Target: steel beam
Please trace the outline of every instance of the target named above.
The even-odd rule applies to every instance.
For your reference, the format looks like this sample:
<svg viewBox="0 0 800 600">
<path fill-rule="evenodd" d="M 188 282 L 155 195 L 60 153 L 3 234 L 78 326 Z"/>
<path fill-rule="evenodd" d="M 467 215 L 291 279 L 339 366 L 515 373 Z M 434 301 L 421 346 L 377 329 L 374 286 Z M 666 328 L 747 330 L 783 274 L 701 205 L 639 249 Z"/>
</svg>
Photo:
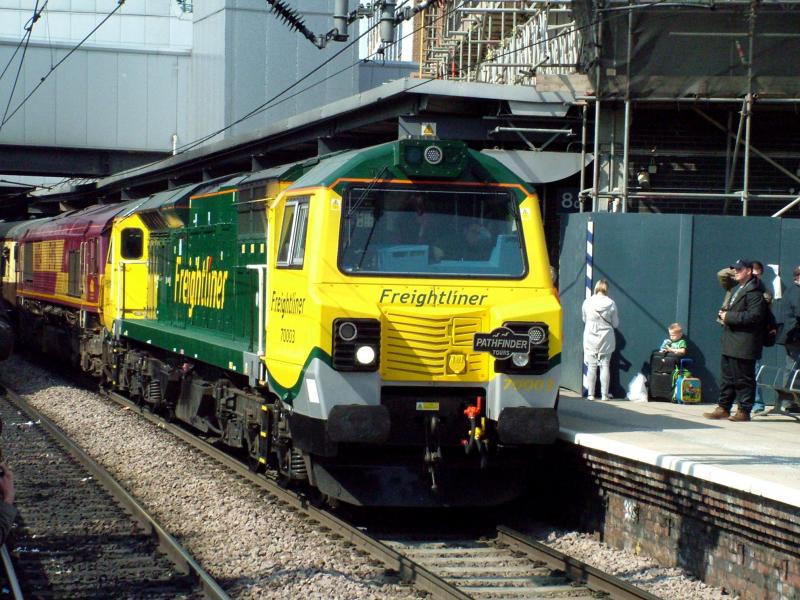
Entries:
<svg viewBox="0 0 800 600">
<path fill-rule="evenodd" d="M 116 172 L 152 162 L 169 155 L 169 151 L 162 153 L 142 151 L 130 151 L 99 149 L 85 149 L 14 145 L 0 145 L 0 173 L 23 175 L 89 177 L 101 177 L 110 175 Z"/>
</svg>

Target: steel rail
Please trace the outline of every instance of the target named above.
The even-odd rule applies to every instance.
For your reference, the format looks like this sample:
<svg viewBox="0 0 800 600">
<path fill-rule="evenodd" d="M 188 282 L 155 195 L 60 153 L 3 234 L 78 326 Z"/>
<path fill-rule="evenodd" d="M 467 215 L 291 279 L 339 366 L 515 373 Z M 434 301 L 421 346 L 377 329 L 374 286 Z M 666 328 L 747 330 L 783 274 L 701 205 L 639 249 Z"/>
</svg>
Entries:
<svg viewBox="0 0 800 600">
<path fill-rule="evenodd" d="M 6 574 L 7 581 L 12 593 L 14 600 L 23 600 L 24 598 L 13 564 L 6 545 L 4 543 L 0 549 L 0 556 L 2 559 L 3 567 Z"/>
<path fill-rule="evenodd" d="M 399 574 L 403 580 L 431 594 L 435 599 L 448 600 L 470 600 L 472 597 L 394 549 L 326 511 L 315 506 L 305 495 L 292 492 L 271 479 L 253 472 L 240 461 L 175 424 L 171 423 L 115 392 L 104 390 L 101 394 L 112 401 L 134 410 L 148 421 L 174 435 L 233 471 L 238 475 L 259 487 L 287 505 L 302 512 L 322 526 L 357 547 Z"/>
<path fill-rule="evenodd" d="M 588 587 L 594 590 L 608 593 L 613 600 L 660 600 L 658 596 L 628 583 L 616 577 L 569 556 L 535 540 L 519 532 L 504 526 L 497 526 L 497 540 L 527 555 L 533 559 L 546 563 L 549 567 L 563 570 L 569 578 L 584 583 Z"/>
<path fill-rule="evenodd" d="M 193 575 L 201 586 L 205 596 L 211 600 L 231 600 L 219 585 L 169 533 L 160 526 L 149 512 L 115 480 L 105 468 L 91 458 L 51 421 L 39 411 L 12 390 L 6 386 L 6 398 L 29 416 L 34 417 L 45 430 L 73 457 L 84 466 L 109 493 L 126 508 L 137 521 L 157 539 L 159 548 L 165 553 L 182 572 Z"/>
</svg>

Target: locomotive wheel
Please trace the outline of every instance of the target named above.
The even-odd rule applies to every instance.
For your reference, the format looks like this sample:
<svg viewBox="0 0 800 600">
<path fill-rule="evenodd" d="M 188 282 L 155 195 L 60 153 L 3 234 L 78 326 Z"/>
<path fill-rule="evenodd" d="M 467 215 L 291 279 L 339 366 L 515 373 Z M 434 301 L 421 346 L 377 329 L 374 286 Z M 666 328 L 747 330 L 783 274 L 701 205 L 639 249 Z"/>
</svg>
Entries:
<svg viewBox="0 0 800 600">
<path fill-rule="evenodd" d="M 166 420 L 170 423 L 174 423 L 177 419 L 175 408 L 175 404 L 169 401 L 165 401 L 163 405 L 163 415 Z"/>
<path fill-rule="evenodd" d="M 287 447 L 282 447 L 277 449 L 276 458 L 277 456 L 276 483 L 285 489 L 290 489 L 292 482 L 289 472 L 289 459 L 288 455 L 290 451 Z"/>
</svg>

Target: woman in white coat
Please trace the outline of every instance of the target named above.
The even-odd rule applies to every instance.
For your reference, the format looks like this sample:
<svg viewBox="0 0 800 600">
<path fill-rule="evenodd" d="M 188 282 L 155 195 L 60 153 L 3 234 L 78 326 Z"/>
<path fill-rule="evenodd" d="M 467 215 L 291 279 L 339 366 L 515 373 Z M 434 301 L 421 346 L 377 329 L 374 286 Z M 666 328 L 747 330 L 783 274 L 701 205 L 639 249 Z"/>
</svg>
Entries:
<svg viewBox="0 0 800 600">
<path fill-rule="evenodd" d="M 601 397 L 604 401 L 609 399 L 610 368 L 610 360 L 615 347 L 615 335 L 614 330 L 618 327 L 619 322 L 616 304 L 608 295 L 608 282 L 602 278 L 595 285 L 593 295 L 585 300 L 582 307 L 582 317 L 585 324 L 583 338 L 584 361 L 587 366 L 587 380 L 588 400 L 595 400 L 597 367 L 600 366 L 600 377 Z"/>
</svg>

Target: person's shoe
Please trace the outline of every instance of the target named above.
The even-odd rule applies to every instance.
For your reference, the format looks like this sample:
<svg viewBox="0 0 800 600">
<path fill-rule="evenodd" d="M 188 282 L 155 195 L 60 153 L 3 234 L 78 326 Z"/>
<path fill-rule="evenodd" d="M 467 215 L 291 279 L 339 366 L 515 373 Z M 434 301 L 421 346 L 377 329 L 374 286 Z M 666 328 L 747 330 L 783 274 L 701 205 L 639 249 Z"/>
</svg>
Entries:
<svg viewBox="0 0 800 600">
<path fill-rule="evenodd" d="M 603 401 L 607 401 L 611 400 L 611 397 L 609 396 L 602 396 L 601 399 Z"/>
<path fill-rule="evenodd" d="M 730 413 L 726 410 L 719 406 L 717 406 L 712 412 L 708 413 L 703 413 L 703 416 L 708 419 L 713 419 L 717 420 L 726 419 L 730 417 Z"/>
<path fill-rule="evenodd" d="M 754 406 L 751 412 L 751 416 L 754 415 L 766 414 L 766 406 L 764 405 L 754 405 Z"/>
<path fill-rule="evenodd" d="M 784 407 L 783 412 L 796 413 L 800 413 L 800 404 L 796 403 L 797 402 L 793 402 Z"/>
<path fill-rule="evenodd" d="M 596 398 L 594 396 L 590 395 L 588 397 L 587 395 L 587 400 L 592 401 L 596 400 Z"/>
<path fill-rule="evenodd" d="M 728 421 L 741 422 L 750 421 L 750 414 L 739 409 L 735 414 L 729 417 Z"/>
</svg>

